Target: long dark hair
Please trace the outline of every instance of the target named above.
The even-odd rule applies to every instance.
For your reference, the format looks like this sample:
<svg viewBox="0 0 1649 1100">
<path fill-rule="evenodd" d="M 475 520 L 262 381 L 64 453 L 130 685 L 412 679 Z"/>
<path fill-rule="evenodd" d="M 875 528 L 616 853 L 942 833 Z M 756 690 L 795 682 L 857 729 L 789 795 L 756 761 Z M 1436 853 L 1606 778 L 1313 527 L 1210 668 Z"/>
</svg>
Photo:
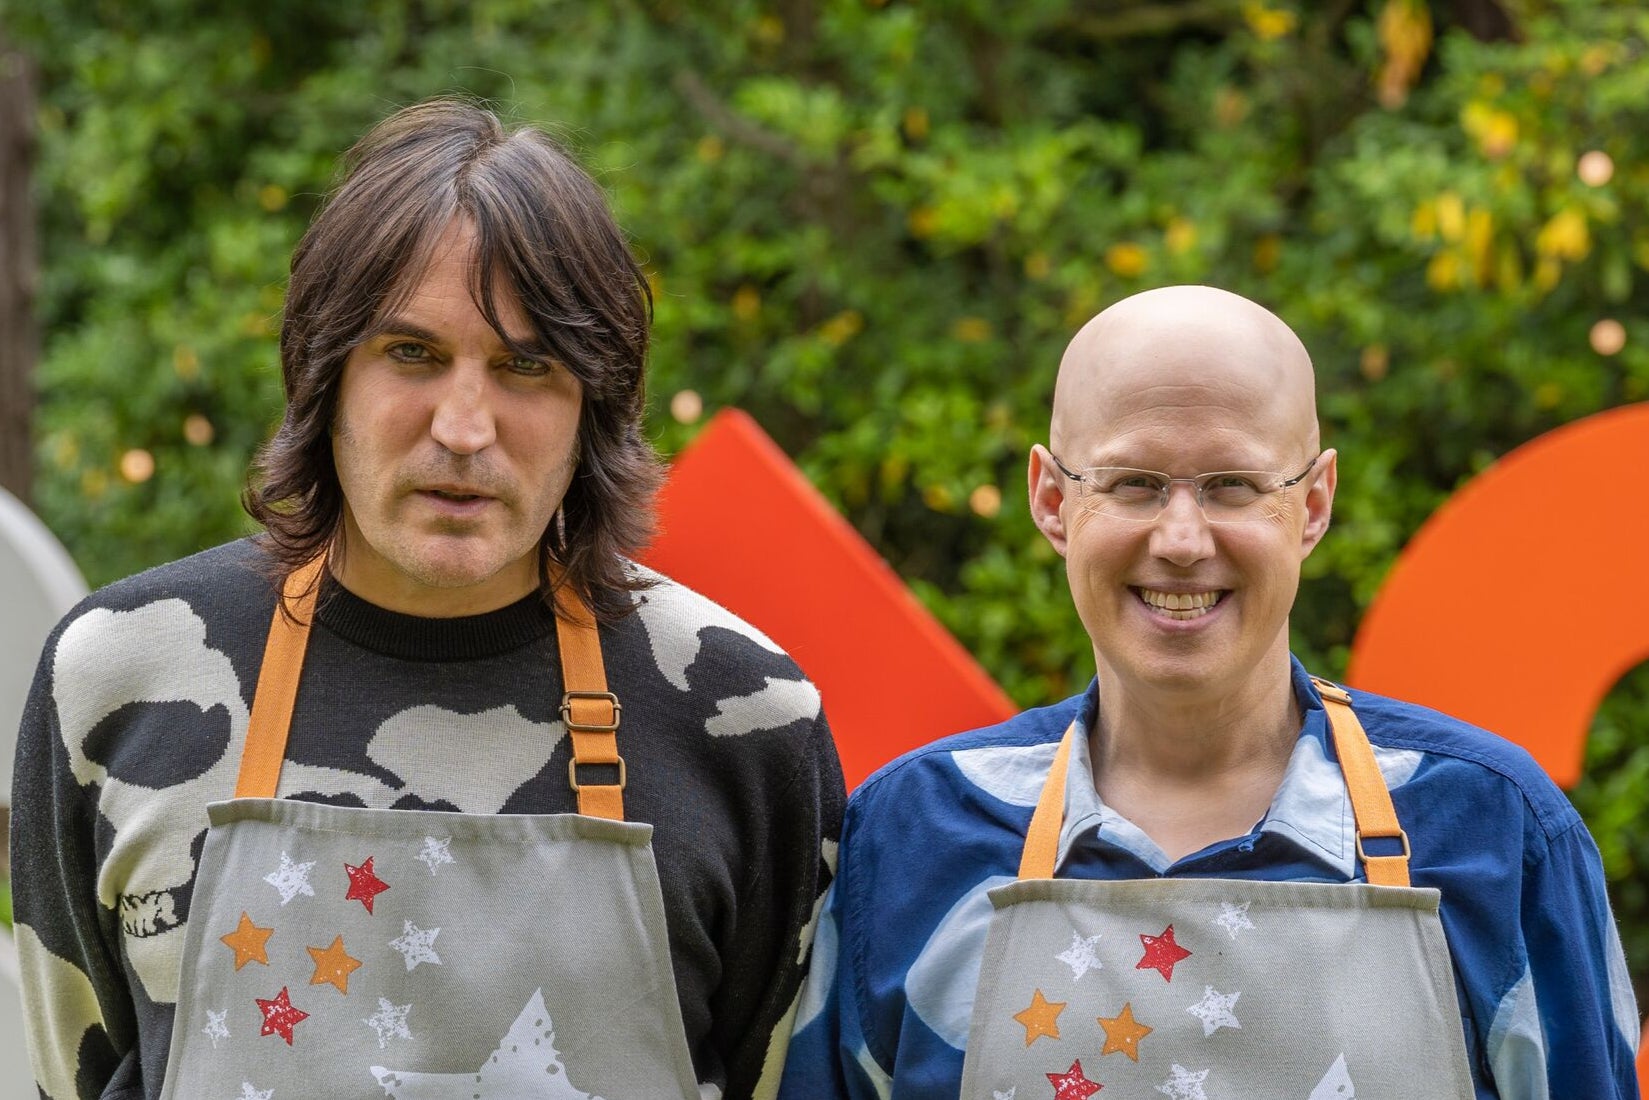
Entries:
<svg viewBox="0 0 1649 1100">
<path fill-rule="evenodd" d="M 283 575 L 331 547 L 341 528 L 343 499 L 333 461 L 332 440 L 339 381 L 349 351 L 369 335 L 374 322 L 417 282 L 435 243 L 456 217 L 474 227 L 478 307 L 500 335 L 493 272 L 516 295 L 540 342 L 578 378 L 583 388 L 576 475 L 542 541 L 541 592 L 550 601 L 561 582 L 577 587 L 599 619 L 611 621 L 633 608 L 627 593 L 645 587 L 623 561 L 652 535 L 661 464 L 642 432 L 645 363 L 652 310 L 651 291 L 597 185 L 554 140 L 536 127 L 507 128 L 492 111 L 465 101 L 440 98 L 403 109 L 376 125 L 345 155 L 343 180 L 316 216 L 293 254 L 280 343 L 286 406 L 283 422 L 255 461 L 242 504 L 266 529 L 265 539 Z"/>
</svg>

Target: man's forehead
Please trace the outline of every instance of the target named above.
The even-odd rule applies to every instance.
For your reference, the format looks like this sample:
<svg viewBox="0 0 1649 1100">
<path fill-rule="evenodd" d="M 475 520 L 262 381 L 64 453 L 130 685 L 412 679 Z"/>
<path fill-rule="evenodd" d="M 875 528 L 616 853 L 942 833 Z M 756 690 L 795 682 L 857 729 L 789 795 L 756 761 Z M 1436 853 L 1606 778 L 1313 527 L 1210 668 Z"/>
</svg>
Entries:
<svg viewBox="0 0 1649 1100">
<path fill-rule="evenodd" d="M 1095 317 L 1072 340 L 1061 363 L 1055 394 L 1052 429 L 1056 441 L 1077 429 L 1154 413 L 1214 416 L 1232 414 L 1271 434 L 1315 434 L 1314 377 L 1309 355 L 1294 333 L 1268 310 L 1236 295 L 1206 287 L 1171 287 L 1127 298 Z"/>
</svg>

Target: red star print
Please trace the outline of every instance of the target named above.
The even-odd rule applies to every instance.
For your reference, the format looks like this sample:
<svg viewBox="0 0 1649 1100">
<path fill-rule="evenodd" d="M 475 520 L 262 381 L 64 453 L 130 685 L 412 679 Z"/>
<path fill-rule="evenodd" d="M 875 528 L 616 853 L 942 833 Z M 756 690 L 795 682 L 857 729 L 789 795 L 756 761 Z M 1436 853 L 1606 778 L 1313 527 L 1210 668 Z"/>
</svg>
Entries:
<svg viewBox="0 0 1649 1100">
<path fill-rule="evenodd" d="M 391 887 L 377 877 L 373 870 L 373 857 L 368 857 L 360 867 L 345 864 L 346 872 L 350 880 L 350 886 L 345 900 L 360 900 L 369 914 L 373 912 L 374 897 Z"/>
<path fill-rule="evenodd" d="M 1055 1100 L 1086 1100 L 1102 1089 L 1102 1085 L 1085 1077 L 1079 1060 L 1075 1060 L 1065 1073 L 1049 1073 L 1045 1075 L 1053 1086 Z"/>
<path fill-rule="evenodd" d="M 1182 947 L 1175 942 L 1173 927 L 1171 923 L 1159 937 L 1140 933 L 1140 938 L 1145 949 L 1144 956 L 1136 965 L 1136 969 L 1157 969 L 1167 981 L 1171 981 L 1174 967 L 1179 962 L 1192 955 L 1192 952 Z"/>
<path fill-rule="evenodd" d="M 273 1000 L 255 999 L 264 1017 L 260 1035 L 280 1034 L 289 1046 L 293 1044 L 293 1029 L 296 1024 L 308 1018 L 309 1014 L 291 1005 L 287 988 L 283 987 Z"/>
</svg>

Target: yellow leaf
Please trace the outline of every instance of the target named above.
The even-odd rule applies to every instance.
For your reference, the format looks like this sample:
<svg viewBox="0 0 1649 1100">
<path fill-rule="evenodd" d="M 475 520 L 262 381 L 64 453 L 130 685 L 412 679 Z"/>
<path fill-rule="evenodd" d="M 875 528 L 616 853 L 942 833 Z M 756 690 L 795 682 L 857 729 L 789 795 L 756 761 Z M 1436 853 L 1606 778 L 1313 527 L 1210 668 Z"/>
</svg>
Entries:
<svg viewBox="0 0 1649 1100">
<path fill-rule="evenodd" d="M 1424 0 L 1387 0 L 1378 18 L 1377 35 L 1385 57 L 1375 80 L 1380 101 L 1388 110 L 1401 106 L 1417 80 L 1429 54 L 1432 42 L 1432 23 L 1429 9 Z"/>
<path fill-rule="evenodd" d="M 1181 217 L 1171 219 L 1165 231 L 1164 238 L 1166 247 L 1171 254 L 1181 255 L 1195 247 L 1198 235 L 1196 225 L 1188 219 Z"/>
<path fill-rule="evenodd" d="M 1135 242 L 1120 242 L 1109 247 L 1104 254 L 1104 262 L 1113 273 L 1123 278 L 1137 277 L 1146 269 L 1148 257 L 1144 249 Z"/>
<path fill-rule="evenodd" d="M 957 319 L 952 328 L 952 332 L 956 339 L 968 343 L 978 343 L 989 339 L 992 334 L 992 328 L 989 322 L 982 318 L 975 316 L 968 316 Z"/>
<path fill-rule="evenodd" d="M 1566 207 L 1554 215 L 1539 231 L 1536 238 L 1536 250 L 1542 257 L 1559 260 L 1578 261 L 1584 259 L 1590 251 L 1589 227 L 1585 215 L 1575 207 Z"/>
<path fill-rule="evenodd" d="M 1460 267 L 1458 254 L 1450 248 L 1437 253 L 1428 264 L 1426 272 L 1426 280 L 1429 286 L 1440 292 L 1447 292 L 1458 288 L 1460 281 Z"/>
</svg>

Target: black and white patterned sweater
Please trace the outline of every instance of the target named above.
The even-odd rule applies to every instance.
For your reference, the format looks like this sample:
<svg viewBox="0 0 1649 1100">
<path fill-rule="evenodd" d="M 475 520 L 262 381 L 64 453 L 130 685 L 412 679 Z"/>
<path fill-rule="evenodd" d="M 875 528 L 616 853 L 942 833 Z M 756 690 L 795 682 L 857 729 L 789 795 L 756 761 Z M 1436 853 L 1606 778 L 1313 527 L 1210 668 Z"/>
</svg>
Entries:
<svg viewBox="0 0 1649 1100">
<path fill-rule="evenodd" d="M 12 867 L 16 928 L 37 1081 L 46 1098 L 155 1098 L 162 1089 L 191 894 L 210 802 L 232 797 L 275 594 L 261 551 L 247 539 L 121 581 L 93 595 L 68 615 L 47 642 L 21 726 L 13 801 Z M 630 616 L 600 630 L 608 680 L 624 705 L 619 745 L 628 765 L 626 818 L 651 823 L 681 1012 L 705 1095 L 748 1098 L 775 1081 L 817 904 L 831 873 L 844 799 L 841 773 L 817 691 L 791 660 L 751 626 L 687 588 L 661 578 Z M 282 770 L 280 797 L 380 808 L 535 814 L 573 813 L 553 613 L 535 596 L 489 614 L 459 619 L 421 619 L 377 609 L 328 580 L 322 591 Z"/>
</svg>

